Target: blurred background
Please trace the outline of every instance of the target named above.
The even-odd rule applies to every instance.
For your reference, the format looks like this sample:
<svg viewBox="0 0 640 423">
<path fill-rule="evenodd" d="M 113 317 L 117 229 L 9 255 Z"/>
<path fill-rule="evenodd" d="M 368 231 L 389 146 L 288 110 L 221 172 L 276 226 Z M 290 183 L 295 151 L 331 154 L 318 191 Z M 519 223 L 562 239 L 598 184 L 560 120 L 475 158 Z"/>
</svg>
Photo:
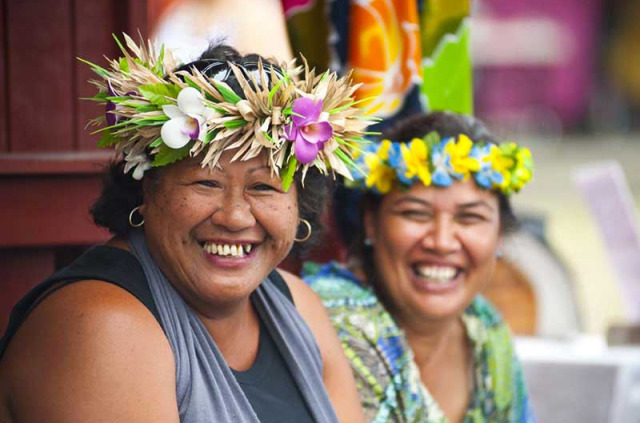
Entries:
<svg viewBox="0 0 640 423">
<path fill-rule="evenodd" d="M 505 254 L 487 294 L 501 310 L 517 334 L 561 339 L 584 334 L 622 344 L 638 336 L 633 327 L 640 321 L 640 245 L 637 212 L 640 192 L 640 4 L 638 0 L 417 0 L 420 26 L 406 31 L 441 31 L 433 39 L 462 38 L 469 30 L 471 67 L 465 62 L 473 79 L 473 95 L 460 111 L 472 111 L 501 137 L 529 146 L 536 162 L 535 180 L 513 199 L 524 228 L 505 242 Z M 94 227 L 86 211 L 98 194 L 101 167 L 113 157 L 111 152 L 96 150 L 97 138 L 83 129 L 88 120 L 103 113 L 101 108 L 78 98 L 92 96 L 89 68 L 75 59 L 81 57 L 104 66 L 107 58 L 119 54 L 111 34 L 150 35 L 178 48 L 180 57 L 193 58 L 213 38 L 222 38 L 244 50 L 286 58 L 302 53 L 316 66 L 345 70 L 365 59 L 354 56 L 352 2 L 408 12 L 405 6 L 416 1 L 264 0 L 0 0 L 0 270 L 0 328 L 5 327 L 10 309 L 23 293 L 57 269 L 66 265 L 89 245 L 107 239 L 108 234 Z M 379 105 L 378 114 L 387 116 L 413 113 L 407 97 L 423 107 L 438 108 L 436 103 L 425 104 L 427 88 L 413 89 L 428 84 L 410 65 L 401 78 L 392 82 L 403 90 L 387 104 L 397 103 L 392 110 Z M 422 54 L 405 57 L 425 67 L 440 46 L 423 44 Z M 332 243 L 328 249 L 314 253 L 316 258 L 340 257 Z M 586 349 L 603 348 L 600 342 L 586 344 Z M 298 259 L 293 258 L 286 265 L 296 269 Z"/>
</svg>

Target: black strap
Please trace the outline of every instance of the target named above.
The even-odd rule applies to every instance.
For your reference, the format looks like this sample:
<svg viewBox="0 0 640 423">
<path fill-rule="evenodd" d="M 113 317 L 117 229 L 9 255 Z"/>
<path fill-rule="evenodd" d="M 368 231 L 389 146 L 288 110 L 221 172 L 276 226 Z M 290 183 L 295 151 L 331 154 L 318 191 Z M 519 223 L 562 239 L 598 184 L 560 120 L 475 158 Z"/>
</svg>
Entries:
<svg viewBox="0 0 640 423">
<path fill-rule="evenodd" d="M 285 296 L 291 303 L 295 305 L 292 295 L 288 286 L 281 275 L 278 271 L 275 270 L 270 273 L 268 277 L 270 280 L 281 293 L 285 295 Z"/>
</svg>

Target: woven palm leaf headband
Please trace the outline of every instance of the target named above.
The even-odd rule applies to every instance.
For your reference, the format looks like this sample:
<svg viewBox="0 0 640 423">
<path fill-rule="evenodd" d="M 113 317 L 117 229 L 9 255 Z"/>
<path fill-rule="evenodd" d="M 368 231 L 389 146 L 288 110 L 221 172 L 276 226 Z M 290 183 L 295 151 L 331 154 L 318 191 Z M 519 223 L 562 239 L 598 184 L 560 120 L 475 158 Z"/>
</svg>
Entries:
<svg viewBox="0 0 640 423">
<path fill-rule="evenodd" d="M 396 183 L 407 189 L 415 183 L 445 187 L 449 186 L 456 180 L 464 181 L 472 177 L 480 188 L 496 191 L 508 195 L 518 191 L 531 180 L 533 172 L 533 161 L 529 149 L 510 142 L 498 145 L 487 142 L 474 142 L 465 134 L 442 139 L 437 132 L 431 132 L 422 139 L 416 138 L 408 143 L 393 142 L 385 139 L 380 143 L 367 144 L 355 162 L 364 171 L 357 176 L 351 185 L 364 189 L 369 189 L 380 194 L 387 194 Z"/>
<path fill-rule="evenodd" d="M 215 167 L 224 151 L 235 150 L 232 160 L 249 160 L 267 150 L 271 170 L 283 179 L 283 189 L 288 190 L 297 171 L 302 171 L 302 179 L 310 167 L 315 167 L 324 174 L 339 174 L 351 180 L 352 154 L 360 149 L 365 129 L 374 119 L 363 115 L 352 96 L 358 85 L 352 85 L 348 77 L 338 78 L 335 73 L 328 72 L 318 75 L 305 64 L 297 67 L 295 61 L 280 64 L 276 70 L 271 64 L 260 61 L 250 66 L 213 62 L 211 66 L 224 67 L 234 75 L 242 91 L 240 96 L 220 78 L 211 77 L 189 64 L 179 67 L 169 50 L 158 49 L 150 42 L 137 44 L 125 34 L 126 48 L 116 39 L 124 57 L 109 61 L 108 70 L 84 60 L 100 78 L 90 82 L 100 90 L 92 99 L 106 106 L 106 116 L 91 120 L 90 125 L 107 125 L 96 131 L 103 134 L 98 146 L 105 147 L 114 146 L 126 161 L 125 172 L 132 170 L 134 179 L 141 179 L 147 169 L 172 163 L 187 157 L 202 156 L 201 166 Z"/>
</svg>

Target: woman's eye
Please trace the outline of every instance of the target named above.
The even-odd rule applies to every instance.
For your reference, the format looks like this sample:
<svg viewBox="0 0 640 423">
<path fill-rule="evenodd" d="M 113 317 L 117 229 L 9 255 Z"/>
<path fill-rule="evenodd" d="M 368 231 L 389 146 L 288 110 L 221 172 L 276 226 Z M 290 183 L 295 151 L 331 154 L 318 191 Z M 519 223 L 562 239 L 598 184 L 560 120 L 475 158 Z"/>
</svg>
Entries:
<svg viewBox="0 0 640 423">
<path fill-rule="evenodd" d="M 484 216 L 477 214 L 469 213 L 465 213 L 467 214 L 462 214 L 458 216 L 458 220 L 462 222 L 463 223 L 471 223 L 480 222 L 486 220 Z"/>
<path fill-rule="evenodd" d="M 255 184 L 253 187 L 254 190 L 259 191 L 274 191 L 278 190 L 274 187 L 268 184 L 262 183 L 258 183 L 260 184 Z"/>
<path fill-rule="evenodd" d="M 426 220 L 430 218 L 431 217 L 430 213 L 420 210 L 403 210 L 399 212 L 401 216 L 412 219 Z"/>
<path fill-rule="evenodd" d="M 202 181 L 197 181 L 196 184 L 207 187 L 212 188 L 220 187 L 219 186 L 219 185 L 216 181 L 206 180 L 200 180 Z"/>
</svg>

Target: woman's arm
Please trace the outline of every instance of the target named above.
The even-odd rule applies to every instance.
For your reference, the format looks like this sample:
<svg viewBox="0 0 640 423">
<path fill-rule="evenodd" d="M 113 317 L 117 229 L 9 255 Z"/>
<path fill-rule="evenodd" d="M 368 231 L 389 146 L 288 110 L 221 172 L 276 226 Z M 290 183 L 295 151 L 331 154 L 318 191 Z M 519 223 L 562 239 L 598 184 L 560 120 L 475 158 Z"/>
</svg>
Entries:
<svg viewBox="0 0 640 423">
<path fill-rule="evenodd" d="M 340 343 L 327 313 L 318 297 L 302 280 L 290 273 L 278 269 L 291 291 L 297 309 L 303 317 L 315 336 L 323 358 L 324 370 L 323 376 L 326 389 L 340 421 L 346 423 L 365 422 L 364 417 L 350 366 L 344 354 Z"/>
<path fill-rule="evenodd" d="M 175 389 L 175 368 L 171 348 L 161 328 L 149 310 L 132 295 L 117 286 L 98 281 L 83 281 L 65 287 L 54 293 L 35 308 L 12 340 L 0 365 L 3 386 L 15 423 L 48 422 L 52 423 L 117 422 L 179 422 Z"/>
</svg>

